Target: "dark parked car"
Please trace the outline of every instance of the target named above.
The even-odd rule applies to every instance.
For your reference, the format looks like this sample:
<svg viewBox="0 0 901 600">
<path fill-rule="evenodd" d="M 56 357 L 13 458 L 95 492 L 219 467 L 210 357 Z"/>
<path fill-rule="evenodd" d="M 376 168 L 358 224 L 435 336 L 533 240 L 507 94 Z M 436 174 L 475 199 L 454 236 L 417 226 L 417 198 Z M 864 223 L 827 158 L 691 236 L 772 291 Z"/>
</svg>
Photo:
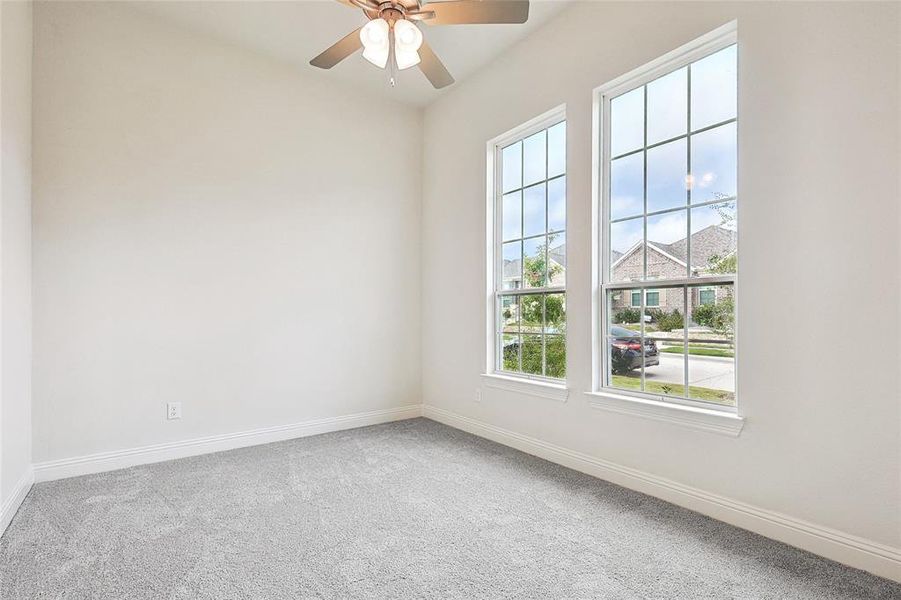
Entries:
<svg viewBox="0 0 901 600">
<path fill-rule="evenodd" d="M 624 374 L 642 366 L 642 360 L 641 337 L 640 333 L 617 326 L 612 326 L 609 331 L 611 352 L 611 365 L 614 373 Z M 644 367 L 659 365 L 659 352 L 655 340 L 645 339 L 644 352 Z"/>
</svg>

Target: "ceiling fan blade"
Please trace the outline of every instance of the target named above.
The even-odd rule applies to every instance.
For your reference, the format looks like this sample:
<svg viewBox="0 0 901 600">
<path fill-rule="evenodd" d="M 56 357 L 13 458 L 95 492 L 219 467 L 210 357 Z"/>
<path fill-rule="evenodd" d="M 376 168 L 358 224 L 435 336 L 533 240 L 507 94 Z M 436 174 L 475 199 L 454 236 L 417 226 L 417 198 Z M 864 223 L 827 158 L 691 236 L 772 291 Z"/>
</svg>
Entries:
<svg viewBox="0 0 901 600">
<path fill-rule="evenodd" d="M 474 24 L 521 24 L 527 21 L 529 13 L 529 0 L 450 0 L 442 2 L 434 2 L 426 4 L 422 10 L 436 13 L 434 17 L 425 21 L 431 25 Z"/>
<path fill-rule="evenodd" d="M 362 43 L 360 39 L 360 30 L 362 27 L 353 31 L 310 61 L 310 65 L 324 69 L 329 69 L 337 64 L 361 48 L 362 48 Z"/>
<path fill-rule="evenodd" d="M 432 84 L 434 88 L 439 89 L 446 87 L 454 83 L 454 79 L 440 60 L 428 44 L 425 40 L 419 49 L 420 59 L 419 68 L 425 75 Z"/>
</svg>

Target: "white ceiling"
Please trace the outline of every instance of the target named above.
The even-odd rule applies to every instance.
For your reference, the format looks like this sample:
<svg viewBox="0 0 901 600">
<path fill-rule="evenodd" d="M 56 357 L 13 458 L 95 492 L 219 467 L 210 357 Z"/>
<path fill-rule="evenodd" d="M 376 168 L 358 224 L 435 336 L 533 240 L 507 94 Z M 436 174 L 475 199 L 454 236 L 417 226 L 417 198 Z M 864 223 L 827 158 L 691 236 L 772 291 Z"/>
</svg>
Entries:
<svg viewBox="0 0 901 600">
<path fill-rule="evenodd" d="M 132 4 L 141 10 L 192 29 L 202 31 L 291 63 L 313 76 L 335 80 L 415 106 L 424 106 L 439 96 L 441 91 L 434 90 L 419 70 L 414 68 L 400 72 L 397 88 L 388 86 L 386 72 L 370 65 L 358 52 L 330 70 L 325 71 L 309 66 L 308 61 L 342 37 L 366 21 L 361 10 L 354 9 L 333 0 L 265 1 L 218 1 L 136 2 Z M 528 23 L 521 25 L 472 25 L 423 27 L 429 43 L 458 82 L 553 17 L 568 4 L 569 0 L 532 0 Z"/>
</svg>

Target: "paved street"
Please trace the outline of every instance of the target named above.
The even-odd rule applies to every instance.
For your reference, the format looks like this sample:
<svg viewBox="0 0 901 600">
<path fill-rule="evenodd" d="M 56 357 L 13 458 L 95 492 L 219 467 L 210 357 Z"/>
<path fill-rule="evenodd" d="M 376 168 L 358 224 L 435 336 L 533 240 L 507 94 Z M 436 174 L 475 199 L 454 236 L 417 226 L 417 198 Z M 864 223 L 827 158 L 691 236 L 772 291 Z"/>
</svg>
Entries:
<svg viewBox="0 0 901 600">
<path fill-rule="evenodd" d="M 689 356 L 689 385 L 704 387 L 734 392 L 734 360 L 716 357 Z M 669 382 L 681 384 L 683 380 L 683 356 L 679 354 L 660 353 L 660 365 L 646 368 L 646 380 L 664 383 Z"/>
</svg>

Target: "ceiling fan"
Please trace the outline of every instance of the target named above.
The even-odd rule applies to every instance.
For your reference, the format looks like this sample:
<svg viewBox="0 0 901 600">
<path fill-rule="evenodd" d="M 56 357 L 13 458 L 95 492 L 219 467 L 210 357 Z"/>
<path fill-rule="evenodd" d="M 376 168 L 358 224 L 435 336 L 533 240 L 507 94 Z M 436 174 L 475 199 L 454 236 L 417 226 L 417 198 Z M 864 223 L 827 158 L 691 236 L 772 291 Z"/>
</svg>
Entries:
<svg viewBox="0 0 901 600">
<path fill-rule="evenodd" d="M 529 0 L 452 0 L 423 4 L 422 0 L 337 0 L 348 6 L 361 9 L 369 21 L 343 38 L 310 61 L 311 65 L 324 69 L 331 68 L 361 48 L 365 59 L 380 68 L 389 69 L 391 86 L 396 83 L 396 72 L 417 65 L 437 90 L 453 83 L 454 79 L 424 39 L 421 30 L 413 21 L 422 21 L 430 25 L 476 24 L 519 24 L 527 22 L 529 11 Z"/>
</svg>

